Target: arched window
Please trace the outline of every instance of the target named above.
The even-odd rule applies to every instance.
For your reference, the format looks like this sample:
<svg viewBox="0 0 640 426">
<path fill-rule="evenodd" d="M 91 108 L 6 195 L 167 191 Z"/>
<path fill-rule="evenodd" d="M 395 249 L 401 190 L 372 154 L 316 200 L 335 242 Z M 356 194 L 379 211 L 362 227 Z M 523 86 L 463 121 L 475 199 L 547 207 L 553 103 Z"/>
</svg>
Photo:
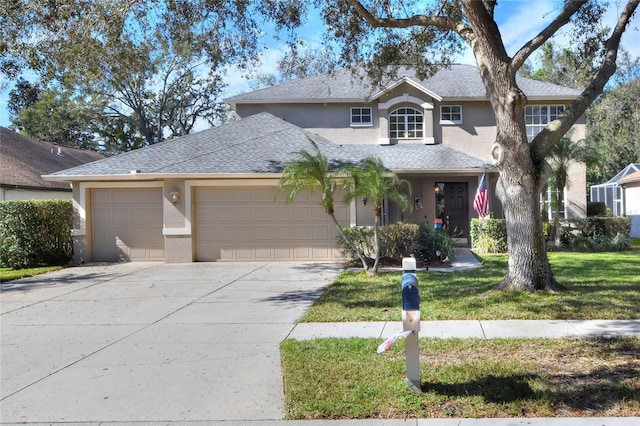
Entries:
<svg viewBox="0 0 640 426">
<path fill-rule="evenodd" d="M 423 113 L 411 107 L 404 107 L 392 111 L 389 116 L 389 138 L 394 139 L 400 139 L 423 138 Z"/>
</svg>

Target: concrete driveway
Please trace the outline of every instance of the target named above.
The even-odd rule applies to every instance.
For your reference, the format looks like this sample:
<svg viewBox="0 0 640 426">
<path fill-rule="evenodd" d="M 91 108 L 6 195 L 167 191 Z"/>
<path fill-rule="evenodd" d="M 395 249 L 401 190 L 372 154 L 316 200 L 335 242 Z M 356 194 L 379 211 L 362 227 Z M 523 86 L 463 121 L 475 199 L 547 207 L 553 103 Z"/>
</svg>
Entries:
<svg viewBox="0 0 640 426">
<path fill-rule="evenodd" d="M 128 263 L 77 267 L 37 277 L 2 284 L 0 325 L 1 353 L 0 422 L 147 422 L 280 419 L 284 417 L 282 380 L 278 345 L 292 330 L 296 321 L 339 272 L 339 265 L 324 263 L 197 263 L 191 264 Z"/>
</svg>

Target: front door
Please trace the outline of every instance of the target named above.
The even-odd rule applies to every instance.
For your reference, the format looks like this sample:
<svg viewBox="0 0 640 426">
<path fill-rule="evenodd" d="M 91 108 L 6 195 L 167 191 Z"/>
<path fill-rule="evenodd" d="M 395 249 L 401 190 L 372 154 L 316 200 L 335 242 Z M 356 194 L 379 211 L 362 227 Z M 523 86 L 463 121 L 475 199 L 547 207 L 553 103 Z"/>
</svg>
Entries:
<svg viewBox="0 0 640 426">
<path fill-rule="evenodd" d="M 469 219 L 468 188 L 468 183 L 453 182 L 444 184 L 444 222 L 452 236 L 460 243 L 464 244 L 468 244 L 469 232 Z"/>
</svg>

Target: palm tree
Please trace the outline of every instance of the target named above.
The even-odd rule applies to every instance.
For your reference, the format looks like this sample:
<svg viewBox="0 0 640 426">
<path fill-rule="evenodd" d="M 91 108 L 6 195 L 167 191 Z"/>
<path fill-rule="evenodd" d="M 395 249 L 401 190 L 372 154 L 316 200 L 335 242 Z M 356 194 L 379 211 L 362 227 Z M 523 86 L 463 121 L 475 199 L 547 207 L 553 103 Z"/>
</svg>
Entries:
<svg viewBox="0 0 640 426">
<path fill-rule="evenodd" d="M 378 230 L 382 213 L 382 204 L 384 200 L 389 200 L 397 204 L 403 211 L 409 207 L 408 196 L 401 192 L 402 185 L 406 185 L 410 192 L 410 185 L 408 181 L 400 179 L 395 175 L 390 175 L 380 159 L 372 157 L 368 157 L 362 164 L 361 167 L 353 167 L 345 169 L 347 177 L 344 182 L 345 202 L 348 203 L 356 199 L 367 199 L 371 204 L 374 214 L 374 227 L 375 261 L 370 275 L 376 275 L 378 271 L 381 252 L 381 248 Z"/>
<path fill-rule="evenodd" d="M 359 248 L 349 238 L 336 218 L 334 212 L 334 196 L 337 186 L 337 180 L 335 176 L 331 174 L 328 160 L 321 152 L 315 141 L 309 138 L 315 152 L 311 153 L 305 150 L 298 151 L 299 159 L 289 162 L 284 169 L 277 188 L 277 193 L 288 191 L 287 199 L 287 203 L 292 203 L 299 191 L 305 189 L 309 189 L 312 193 L 316 190 L 320 190 L 322 197 L 322 205 L 325 211 L 336 227 L 342 239 L 355 252 L 362 264 L 365 271 L 369 268 L 364 256 Z"/>
<path fill-rule="evenodd" d="M 555 245 L 560 246 L 561 230 L 559 219 L 559 214 L 564 202 L 564 190 L 570 184 L 569 177 L 569 169 L 572 164 L 582 159 L 584 155 L 583 146 L 580 142 L 572 141 L 570 132 L 561 138 L 549 155 L 547 160 L 550 170 L 552 179 L 557 191 L 554 201 L 555 205 L 555 212 L 553 221 L 554 237 Z"/>
</svg>

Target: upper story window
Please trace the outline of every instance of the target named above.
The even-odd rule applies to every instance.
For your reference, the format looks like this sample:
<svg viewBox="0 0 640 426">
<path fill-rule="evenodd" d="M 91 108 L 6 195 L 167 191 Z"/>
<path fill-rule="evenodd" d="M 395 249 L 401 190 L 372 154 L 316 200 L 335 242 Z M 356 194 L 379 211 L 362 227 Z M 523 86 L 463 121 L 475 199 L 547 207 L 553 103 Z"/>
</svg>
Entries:
<svg viewBox="0 0 640 426">
<path fill-rule="evenodd" d="M 527 135 L 528 140 L 530 141 L 550 122 L 556 119 L 565 111 L 565 105 L 527 105 L 525 108 L 525 119 Z"/>
<path fill-rule="evenodd" d="M 373 126 L 372 111 L 372 107 L 352 107 L 350 110 L 350 126 Z"/>
<path fill-rule="evenodd" d="M 414 108 L 404 107 L 392 111 L 389 115 L 389 138 L 396 139 L 423 138 L 424 133 L 423 128 L 423 113 Z"/>
<path fill-rule="evenodd" d="M 440 124 L 462 124 L 462 105 L 442 105 L 440 108 Z"/>
</svg>

